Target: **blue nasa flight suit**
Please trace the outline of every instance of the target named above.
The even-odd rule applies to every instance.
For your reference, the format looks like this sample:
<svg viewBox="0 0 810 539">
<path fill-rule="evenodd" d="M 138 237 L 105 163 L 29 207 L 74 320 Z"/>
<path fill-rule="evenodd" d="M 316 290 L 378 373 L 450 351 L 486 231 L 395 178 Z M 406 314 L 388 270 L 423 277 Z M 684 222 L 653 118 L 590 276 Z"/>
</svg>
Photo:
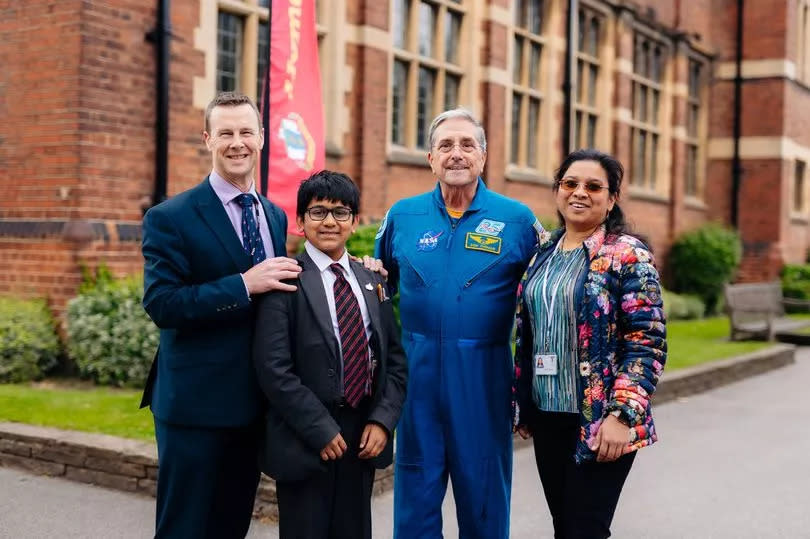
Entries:
<svg viewBox="0 0 810 539">
<path fill-rule="evenodd" d="M 396 539 L 426 539 L 442 537 L 441 507 L 449 475 L 453 484 L 460 538 L 508 538 L 512 466 L 511 396 L 513 375 L 510 340 L 516 302 L 516 287 L 534 251 L 540 226 L 527 206 L 488 190 L 479 178 L 477 192 L 469 208 L 454 225 L 446 210 L 438 183 L 434 191 L 400 201 L 390 209 L 377 234 L 376 255 L 389 271 L 389 284 L 399 286 L 402 338 L 409 364 L 409 388 L 397 431 L 394 518 Z"/>
</svg>

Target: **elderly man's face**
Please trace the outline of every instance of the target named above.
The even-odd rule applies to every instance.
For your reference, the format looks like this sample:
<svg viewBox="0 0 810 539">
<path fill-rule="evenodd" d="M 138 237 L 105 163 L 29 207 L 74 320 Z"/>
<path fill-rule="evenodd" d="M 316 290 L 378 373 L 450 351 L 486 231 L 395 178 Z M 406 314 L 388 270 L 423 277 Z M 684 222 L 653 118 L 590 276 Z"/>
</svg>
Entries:
<svg viewBox="0 0 810 539">
<path fill-rule="evenodd" d="M 454 187 L 463 187 L 477 181 L 477 177 L 482 173 L 487 154 L 481 147 L 476 139 L 476 126 L 464 118 L 451 118 L 441 123 L 434 133 L 434 144 L 427 157 L 433 173 L 443 185 Z"/>
</svg>

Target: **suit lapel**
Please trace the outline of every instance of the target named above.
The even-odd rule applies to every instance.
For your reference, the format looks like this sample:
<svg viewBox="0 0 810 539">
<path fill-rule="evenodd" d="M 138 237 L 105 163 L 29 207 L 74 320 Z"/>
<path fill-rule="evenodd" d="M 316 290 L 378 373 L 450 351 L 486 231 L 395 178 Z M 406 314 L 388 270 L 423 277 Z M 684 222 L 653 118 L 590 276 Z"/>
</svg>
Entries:
<svg viewBox="0 0 810 539">
<path fill-rule="evenodd" d="M 276 221 L 275 214 L 267 200 L 263 196 L 259 196 L 259 199 L 264 211 L 265 218 L 269 230 L 275 256 L 280 256 L 285 252 L 286 230 L 278 230 L 280 225 Z"/>
<path fill-rule="evenodd" d="M 200 185 L 196 199 L 196 208 L 202 218 L 213 231 L 241 272 L 245 271 L 251 267 L 251 259 L 245 251 L 224 209 L 220 200 L 216 195 L 208 180 L 207 176 L 205 181 Z"/>
<path fill-rule="evenodd" d="M 334 359 L 339 365 L 339 344 L 335 336 L 325 290 L 319 270 L 308 254 L 305 252 L 297 257 L 302 266 L 302 271 L 299 275 L 299 281 L 301 289 L 315 316 L 315 320 Z"/>
<path fill-rule="evenodd" d="M 372 328 L 372 333 L 378 333 L 381 326 L 379 299 L 376 286 L 376 281 L 373 277 L 370 271 L 360 264 L 350 260 L 350 264 L 360 286 L 367 308 Z M 367 284 L 371 284 L 371 290 L 368 289 Z"/>
</svg>

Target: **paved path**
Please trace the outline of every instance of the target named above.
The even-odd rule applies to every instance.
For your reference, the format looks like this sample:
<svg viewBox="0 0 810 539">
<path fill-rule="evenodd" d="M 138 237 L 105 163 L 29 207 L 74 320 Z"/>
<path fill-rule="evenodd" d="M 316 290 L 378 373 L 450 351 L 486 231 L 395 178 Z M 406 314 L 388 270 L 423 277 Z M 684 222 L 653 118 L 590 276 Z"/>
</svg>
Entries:
<svg viewBox="0 0 810 539">
<path fill-rule="evenodd" d="M 796 364 L 691 398 L 659 406 L 655 411 L 661 442 L 641 451 L 628 480 L 613 525 L 614 537 L 664 539 L 725 539 L 810 538 L 810 421 L 804 416 L 810 408 L 810 348 L 799 351 Z M 0 538 L 149 538 L 154 517 L 154 500 L 54 478 L 32 476 L 15 470 L 0 468 Z M 511 537 L 518 538 L 552 538 L 550 520 L 541 492 L 530 448 L 516 451 Z M 375 539 L 390 538 L 392 497 L 391 492 L 374 500 Z M 277 538 L 277 527 L 254 522 L 249 537 Z M 457 538 L 451 499 L 445 505 L 445 537 Z"/>
</svg>

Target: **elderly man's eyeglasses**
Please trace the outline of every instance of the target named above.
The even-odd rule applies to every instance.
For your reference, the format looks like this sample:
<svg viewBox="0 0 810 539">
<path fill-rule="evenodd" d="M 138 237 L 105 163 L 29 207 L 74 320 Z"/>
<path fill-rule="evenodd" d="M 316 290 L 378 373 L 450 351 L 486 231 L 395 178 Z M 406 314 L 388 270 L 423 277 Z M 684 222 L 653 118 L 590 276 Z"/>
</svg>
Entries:
<svg viewBox="0 0 810 539">
<path fill-rule="evenodd" d="M 472 139 L 465 139 L 458 142 L 447 140 L 439 141 L 436 147 L 440 153 L 446 154 L 452 152 L 457 145 L 463 153 L 472 153 L 478 150 L 478 144 Z"/>
<path fill-rule="evenodd" d="M 572 178 L 564 178 L 558 181 L 558 187 L 564 191 L 573 192 L 582 184 L 586 192 L 593 194 L 599 193 L 602 189 L 609 189 L 608 185 L 604 185 L 598 181 L 594 180 L 585 181 L 584 183 Z"/>
<path fill-rule="evenodd" d="M 324 221 L 330 213 L 331 213 L 336 221 L 348 221 L 352 216 L 353 212 L 350 208 L 339 206 L 330 209 L 322 206 L 314 206 L 308 209 L 304 212 L 314 221 Z"/>
</svg>

